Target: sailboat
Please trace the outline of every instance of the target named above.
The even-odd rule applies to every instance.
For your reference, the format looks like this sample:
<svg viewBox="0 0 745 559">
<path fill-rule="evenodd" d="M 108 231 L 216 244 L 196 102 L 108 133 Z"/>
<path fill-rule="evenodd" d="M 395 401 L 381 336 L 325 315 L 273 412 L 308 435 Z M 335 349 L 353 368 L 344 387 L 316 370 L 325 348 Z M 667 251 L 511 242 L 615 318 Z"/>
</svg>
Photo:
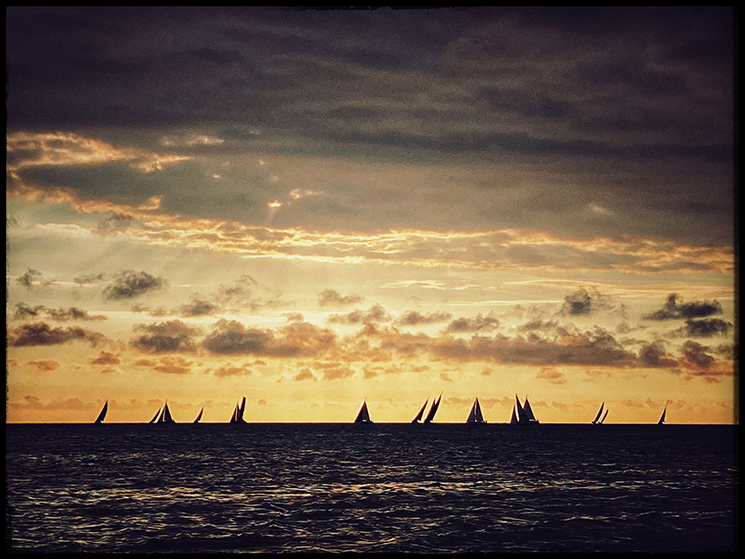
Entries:
<svg viewBox="0 0 745 559">
<path fill-rule="evenodd" d="M 592 420 L 592 425 L 596 425 L 601 424 L 605 418 L 605 416 L 603 416 L 601 420 L 601 415 L 603 414 L 604 406 L 604 402 L 603 402 L 593 421 Z M 608 411 L 609 410 L 606 410 L 606 416 Z"/>
<path fill-rule="evenodd" d="M 172 418 L 170 410 L 167 401 L 161 410 L 160 408 L 155 415 L 148 423 L 155 424 L 176 424 L 175 420 Z"/>
<path fill-rule="evenodd" d="M 203 405 L 198 415 L 194 421 L 192 422 L 195 424 L 199 423 L 202 417 L 204 409 L 204 407 Z"/>
<path fill-rule="evenodd" d="M 441 400 L 442 392 L 438 397 L 433 403 L 428 414 L 427 415 L 424 421 L 425 424 L 428 424 L 432 422 L 439 407 Z"/>
<path fill-rule="evenodd" d="M 372 424 L 367 406 L 366 401 L 363 401 L 363 404 L 354 422 L 356 424 Z"/>
<path fill-rule="evenodd" d="M 108 407 L 108 401 L 107 399 L 103 407 L 94 423 L 97 424 L 101 424 L 103 421 L 107 413 Z"/>
<path fill-rule="evenodd" d="M 237 403 L 229 422 L 231 424 L 244 424 L 246 423 L 243 417 L 245 410 L 246 400 L 245 395 L 239 405 Z"/>
<path fill-rule="evenodd" d="M 488 423 L 484 419 L 481 410 L 478 398 L 476 398 L 469 413 L 468 417 L 466 421 L 467 424 L 484 424 Z"/>
<path fill-rule="evenodd" d="M 519 399 L 516 394 L 516 402 L 513 408 L 510 424 L 523 425 L 535 425 L 539 423 L 534 414 L 530 405 L 528 398 L 526 397 L 524 405 L 521 405 Z"/>
<path fill-rule="evenodd" d="M 663 425 L 665 421 L 667 405 L 667 401 L 666 403 L 661 416 L 657 424 L 659 425 Z"/>
<path fill-rule="evenodd" d="M 427 397 L 424 404 L 417 414 L 411 422 L 413 424 L 418 424 L 422 418 L 426 407 L 428 402 L 428 398 Z"/>
</svg>

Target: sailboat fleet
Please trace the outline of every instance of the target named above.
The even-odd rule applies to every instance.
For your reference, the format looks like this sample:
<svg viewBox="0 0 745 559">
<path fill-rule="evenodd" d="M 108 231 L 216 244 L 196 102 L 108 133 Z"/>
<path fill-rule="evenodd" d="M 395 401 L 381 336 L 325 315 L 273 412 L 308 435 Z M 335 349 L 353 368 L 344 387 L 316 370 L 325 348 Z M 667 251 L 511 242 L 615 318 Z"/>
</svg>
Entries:
<svg viewBox="0 0 745 559">
<path fill-rule="evenodd" d="M 510 425 L 536 425 L 540 424 L 534 413 L 527 396 L 522 404 L 516 394 L 511 418 L 509 422 Z M 425 418 L 424 413 L 429 401 L 428 397 L 425 402 L 411 422 L 411 424 L 431 424 L 441 403 L 442 393 L 433 402 Z M 149 424 L 176 424 L 166 401 L 149 422 Z M 477 396 L 473 403 L 466 420 L 467 425 L 486 424 L 479 401 Z M 230 424 L 246 424 L 244 417 L 246 402 L 245 395 L 236 405 L 229 421 Z M 366 401 L 365 399 L 355 419 L 353 424 L 373 424 Z M 603 401 L 591 425 L 603 425 L 609 411 Z M 109 403 L 107 399 L 93 424 L 102 424 L 108 412 Z M 661 426 L 665 423 L 668 401 L 657 424 Z M 192 424 L 200 424 L 204 411 L 203 405 Z"/>
</svg>

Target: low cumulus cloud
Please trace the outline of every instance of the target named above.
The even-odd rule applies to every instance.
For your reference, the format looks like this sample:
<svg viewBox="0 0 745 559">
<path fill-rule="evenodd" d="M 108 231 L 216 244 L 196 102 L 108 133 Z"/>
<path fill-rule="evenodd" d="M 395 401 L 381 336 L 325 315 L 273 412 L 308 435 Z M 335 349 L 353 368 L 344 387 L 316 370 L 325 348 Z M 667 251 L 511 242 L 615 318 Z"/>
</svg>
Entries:
<svg viewBox="0 0 745 559">
<path fill-rule="evenodd" d="M 54 360 L 41 360 L 37 361 L 30 361 L 26 364 L 36 367 L 37 372 L 50 372 L 55 370 L 60 367 L 60 363 Z"/>
<path fill-rule="evenodd" d="M 22 275 L 17 279 L 17 282 L 28 289 L 32 288 L 32 284 L 36 279 L 41 277 L 41 273 L 39 271 L 32 269 L 28 269 L 28 271 Z"/>
<path fill-rule="evenodd" d="M 115 300 L 130 299 L 151 291 L 161 289 L 167 285 L 167 281 L 162 278 L 156 277 L 144 271 L 138 272 L 130 270 L 126 270 L 114 276 L 114 283 L 106 287 L 103 292 L 104 299 Z"/>
<path fill-rule="evenodd" d="M 136 325 L 132 330 L 142 333 L 131 341 L 132 346 L 143 352 L 150 353 L 181 352 L 192 352 L 196 350 L 196 338 L 201 332 L 200 328 L 191 326 L 179 320 L 170 321 L 145 325 Z"/>
<path fill-rule="evenodd" d="M 98 357 L 91 360 L 90 363 L 94 365 L 115 365 L 120 364 L 121 360 L 118 356 L 110 352 L 105 351 L 101 351 Z"/>
<path fill-rule="evenodd" d="M 716 314 L 722 314 L 723 310 L 721 304 L 717 301 L 696 301 L 685 303 L 678 303 L 678 294 L 672 293 L 668 297 L 662 308 L 641 317 L 646 320 L 656 320 L 691 319 L 707 317 Z"/>
<path fill-rule="evenodd" d="M 366 311 L 362 310 L 356 310 L 346 314 L 340 314 L 332 315 L 328 318 L 328 322 L 340 324 L 348 324 L 352 325 L 356 324 L 379 323 L 390 322 L 392 319 L 391 315 L 379 304 L 375 304 Z"/>
<path fill-rule="evenodd" d="M 230 285 L 220 285 L 215 293 L 214 298 L 219 305 L 226 306 L 231 306 L 253 310 L 274 305 L 278 301 L 278 296 L 276 292 L 267 286 L 259 282 L 249 275 L 245 274 Z"/>
<path fill-rule="evenodd" d="M 685 342 L 682 348 L 682 359 L 683 363 L 689 366 L 706 369 L 712 366 L 715 362 L 715 358 L 707 353 L 712 349 L 694 341 L 689 340 Z"/>
<path fill-rule="evenodd" d="M 44 322 L 23 324 L 9 331 L 8 336 L 9 345 L 14 347 L 33 346 L 56 345 L 72 341 L 85 341 L 94 346 L 106 338 L 103 334 L 84 329 L 80 327 L 52 327 Z"/>
<path fill-rule="evenodd" d="M 459 318 L 451 322 L 447 327 L 445 331 L 447 333 L 467 333 L 491 331 L 499 327 L 500 321 L 496 318 L 489 315 L 485 316 L 480 313 L 475 317 L 465 317 Z"/>
<path fill-rule="evenodd" d="M 609 300 L 608 296 L 604 295 L 595 289 L 592 289 L 592 296 L 584 287 L 566 295 L 560 312 L 561 314 L 577 316 L 586 315 L 602 310 L 606 310 L 613 307 Z"/>
<path fill-rule="evenodd" d="M 362 298 L 357 294 L 341 295 L 338 291 L 331 289 L 325 289 L 318 295 L 318 306 L 344 306 L 361 302 Z"/>
<path fill-rule="evenodd" d="M 61 308 L 52 308 L 41 305 L 31 307 L 21 302 L 16 304 L 16 309 L 13 318 L 19 320 L 31 319 L 45 317 L 51 320 L 61 321 L 80 320 L 88 321 L 93 320 L 104 320 L 108 317 L 101 315 L 91 315 L 86 311 L 77 307 Z"/>
<path fill-rule="evenodd" d="M 672 333 L 673 336 L 682 337 L 710 337 L 727 335 L 734 325 L 723 320 L 716 318 L 708 318 L 699 320 L 691 319 L 686 320 L 685 325 Z"/>
<path fill-rule="evenodd" d="M 661 342 L 657 341 L 644 345 L 639 352 L 639 358 L 642 364 L 651 367 L 672 367 L 678 365 L 677 360 L 666 352 L 665 345 Z"/>
<path fill-rule="evenodd" d="M 408 311 L 400 316 L 395 320 L 395 324 L 403 326 L 412 326 L 427 325 L 447 321 L 451 319 L 452 315 L 449 313 L 437 311 L 432 313 L 422 313 L 418 311 Z"/>
<path fill-rule="evenodd" d="M 266 329 L 247 327 L 237 321 L 221 319 L 213 325 L 213 329 L 204 339 L 201 344 L 203 348 L 214 354 L 227 355 L 256 355 L 274 357 L 297 357 L 314 355 L 328 350 L 334 347 L 336 336 L 331 330 L 321 328 L 305 322 L 291 322 L 276 332 Z"/>
<path fill-rule="evenodd" d="M 184 304 L 179 307 L 176 312 L 182 316 L 187 317 L 207 316 L 215 314 L 220 310 L 219 306 L 214 304 L 209 301 L 198 296 L 193 296 L 190 302 Z"/>
</svg>

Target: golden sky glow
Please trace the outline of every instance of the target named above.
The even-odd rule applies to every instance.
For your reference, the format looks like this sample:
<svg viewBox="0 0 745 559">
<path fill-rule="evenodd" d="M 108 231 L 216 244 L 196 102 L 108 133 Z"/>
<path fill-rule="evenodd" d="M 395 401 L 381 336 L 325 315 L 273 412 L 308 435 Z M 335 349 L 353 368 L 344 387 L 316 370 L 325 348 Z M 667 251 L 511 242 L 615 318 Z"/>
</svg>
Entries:
<svg viewBox="0 0 745 559">
<path fill-rule="evenodd" d="M 606 23 L 608 36 L 580 29 L 570 8 L 560 21 L 539 9 L 521 17 L 519 9 L 467 10 L 457 19 L 418 10 L 334 13 L 307 21 L 280 10 L 201 11 L 179 18 L 147 18 L 182 40 L 162 49 L 137 31 L 124 37 L 109 27 L 87 39 L 71 31 L 65 46 L 55 50 L 56 13 L 93 27 L 106 15 L 94 9 L 38 8 L 9 10 L 9 86 L 7 150 L 7 422 L 91 422 L 108 399 L 108 422 L 147 422 L 166 399 L 176 421 L 192 421 L 203 405 L 205 422 L 227 422 L 239 397 L 247 396 L 246 421 L 348 422 L 366 398 L 373 422 L 409 422 L 425 400 L 444 393 L 436 421 L 463 423 L 476 396 L 489 423 L 508 422 L 515 396 L 527 397 L 543 423 L 589 423 L 603 400 L 610 411 L 606 422 L 655 423 L 667 401 L 669 423 L 731 423 L 736 420 L 737 355 L 733 176 L 731 59 L 726 48 L 728 11 L 710 10 L 703 20 L 673 10 L 677 42 L 664 32 L 643 34 L 649 48 L 639 51 L 634 9 L 587 12 Z M 439 22 L 415 45 L 406 30 L 431 18 Z M 51 55 L 59 68 L 77 69 L 66 77 L 44 71 Z M 370 18 L 388 22 L 380 36 L 370 35 Z M 137 9 L 120 15 L 137 19 L 149 11 Z"/>
</svg>

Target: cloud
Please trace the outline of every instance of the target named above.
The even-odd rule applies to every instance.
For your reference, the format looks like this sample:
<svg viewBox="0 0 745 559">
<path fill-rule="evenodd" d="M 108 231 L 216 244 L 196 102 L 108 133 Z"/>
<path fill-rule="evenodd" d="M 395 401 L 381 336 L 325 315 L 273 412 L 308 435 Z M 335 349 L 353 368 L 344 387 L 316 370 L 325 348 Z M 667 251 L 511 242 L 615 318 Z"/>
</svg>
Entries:
<svg viewBox="0 0 745 559">
<path fill-rule="evenodd" d="M 233 305 L 239 308 L 247 308 L 254 310 L 265 307 L 274 306 L 277 302 L 278 297 L 275 291 L 269 287 L 259 282 L 248 274 L 243 275 L 231 285 L 220 285 L 214 297 L 219 304 L 225 306 Z"/>
<path fill-rule="evenodd" d="M 365 311 L 359 309 L 346 314 L 338 314 L 332 315 L 328 318 L 328 322 L 340 324 L 351 324 L 349 325 L 359 324 L 390 322 L 392 319 L 391 315 L 379 304 L 375 304 Z"/>
<path fill-rule="evenodd" d="M 553 384 L 565 384 L 567 381 L 566 376 L 562 373 L 553 368 L 547 367 L 542 367 L 536 375 L 536 379 L 544 379 L 548 381 Z"/>
<path fill-rule="evenodd" d="M 118 300 L 134 298 L 150 291 L 160 289 L 167 285 L 166 279 L 156 277 L 146 272 L 137 272 L 130 270 L 126 270 L 114 276 L 114 283 L 106 287 L 103 292 L 104 299 Z"/>
<path fill-rule="evenodd" d="M 29 361 L 27 364 L 35 366 L 37 368 L 37 372 L 49 372 L 55 370 L 61 366 L 57 361 L 53 360 L 41 360 L 39 361 Z"/>
<path fill-rule="evenodd" d="M 91 364 L 98 365 L 116 365 L 121 363 L 120 357 L 108 351 L 101 351 L 98 357 L 90 361 Z"/>
<path fill-rule="evenodd" d="M 188 317 L 205 316 L 212 315 L 219 311 L 220 307 L 204 299 L 201 299 L 195 295 L 190 302 L 180 306 L 176 311 L 183 316 Z"/>
<path fill-rule="evenodd" d="M 32 346 L 55 345 L 62 344 L 71 341 L 85 341 L 94 346 L 98 343 L 106 339 L 104 335 L 100 333 L 91 331 L 78 327 L 74 327 L 64 328 L 60 327 L 54 328 L 43 322 L 37 323 L 23 324 L 10 331 L 8 336 L 9 344 L 14 347 Z"/>
<path fill-rule="evenodd" d="M 95 320 L 105 320 L 108 318 L 103 315 L 91 315 L 86 311 L 73 306 L 66 309 L 60 308 L 51 308 L 40 305 L 31 307 L 22 302 L 16 304 L 16 310 L 13 318 L 17 320 L 40 317 L 43 315 L 52 320 L 62 321 L 77 320 L 82 320 L 86 321 Z"/>
<path fill-rule="evenodd" d="M 430 313 L 422 313 L 418 311 L 408 311 L 397 318 L 394 323 L 398 325 L 407 326 L 412 326 L 425 325 L 447 321 L 453 316 L 449 313 L 438 311 Z"/>
<path fill-rule="evenodd" d="M 639 358 L 643 365 L 654 367 L 671 367 L 679 365 L 676 359 L 675 359 L 667 353 L 664 346 L 665 345 L 658 341 L 646 344 L 639 350 Z"/>
<path fill-rule="evenodd" d="M 500 323 L 498 319 L 491 316 L 483 316 L 480 312 L 476 317 L 468 318 L 467 317 L 459 318 L 451 322 L 447 327 L 445 331 L 447 333 L 477 332 L 482 331 L 491 331 L 499 327 Z"/>
<path fill-rule="evenodd" d="M 318 306 L 342 306 L 361 302 L 362 299 L 359 295 L 351 294 L 344 296 L 331 288 L 323 290 L 319 295 L 318 300 Z"/>
<path fill-rule="evenodd" d="M 213 325 L 212 330 L 201 342 L 202 347 L 214 354 L 225 355 L 256 355 L 283 358 L 310 356 L 322 353 L 333 348 L 337 337 L 331 330 L 319 328 L 311 324 L 303 322 L 293 322 L 286 325 L 275 334 L 272 330 L 246 327 L 237 321 L 221 319 Z"/>
<path fill-rule="evenodd" d="M 81 276 L 75 277 L 73 281 L 78 284 L 82 285 L 87 284 L 99 282 L 104 280 L 105 274 L 102 272 L 97 274 L 88 274 Z"/>
<path fill-rule="evenodd" d="M 695 301 L 688 303 L 678 303 L 678 295 L 671 292 L 662 308 L 654 312 L 643 315 L 642 318 L 646 320 L 667 320 L 684 318 L 689 319 L 706 317 L 715 314 L 721 314 L 723 310 L 720 303 L 716 300 L 712 301 Z"/>
<path fill-rule="evenodd" d="M 132 346 L 143 352 L 150 353 L 179 352 L 192 352 L 196 350 L 196 343 L 195 338 L 201 333 L 201 329 L 189 325 L 179 320 L 174 320 L 166 322 L 156 323 L 146 325 L 137 325 L 132 329 L 136 332 L 145 332 L 131 341 Z"/>
<path fill-rule="evenodd" d="M 251 375 L 253 371 L 246 365 L 236 366 L 229 363 L 222 365 L 215 370 L 213 374 L 218 377 L 235 376 L 242 376 Z"/>
<path fill-rule="evenodd" d="M 727 335 L 732 328 L 732 324 L 717 318 L 709 318 L 698 320 L 690 319 L 686 320 L 685 325 L 679 329 L 674 331 L 671 335 L 678 336 L 703 337 L 709 337 L 722 335 Z"/>
<path fill-rule="evenodd" d="M 689 340 L 684 343 L 682 350 L 683 357 L 682 362 L 688 366 L 704 369 L 711 367 L 715 363 L 715 358 L 707 353 L 711 349 L 708 347 L 700 344 L 694 341 Z"/>
<path fill-rule="evenodd" d="M 603 295 L 596 289 L 592 289 L 592 297 L 585 288 L 579 288 L 574 292 L 567 294 L 561 309 L 561 314 L 572 315 L 576 316 L 583 315 L 588 315 L 603 309 L 608 309 L 612 308 L 607 296 Z"/>
<path fill-rule="evenodd" d="M 33 269 L 29 269 L 28 271 L 17 279 L 18 283 L 29 289 L 32 287 L 33 282 L 36 278 L 41 277 L 41 273 L 38 271 Z"/>
</svg>

